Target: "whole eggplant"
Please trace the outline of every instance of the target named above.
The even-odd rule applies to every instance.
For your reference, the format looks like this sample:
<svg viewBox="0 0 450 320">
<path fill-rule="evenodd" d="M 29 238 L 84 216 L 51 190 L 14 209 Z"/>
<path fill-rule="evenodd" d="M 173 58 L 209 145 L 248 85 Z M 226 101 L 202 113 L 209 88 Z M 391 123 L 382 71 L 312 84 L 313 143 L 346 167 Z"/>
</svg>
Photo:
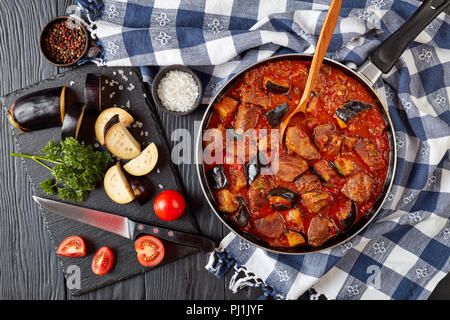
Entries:
<svg viewBox="0 0 450 320">
<path fill-rule="evenodd" d="M 23 96 L 19 98 L 12 104 L 11 108 L 7 111 L 10 123 L 16 128 L 24 132 L 44 129 L 54 127 L 62 126 L 65 115 L 65 110 L 71 103 L 72 94 L 68 88 L 63 86 L 63 87 L 50 88 L 34 92 Z"/>
</svg>

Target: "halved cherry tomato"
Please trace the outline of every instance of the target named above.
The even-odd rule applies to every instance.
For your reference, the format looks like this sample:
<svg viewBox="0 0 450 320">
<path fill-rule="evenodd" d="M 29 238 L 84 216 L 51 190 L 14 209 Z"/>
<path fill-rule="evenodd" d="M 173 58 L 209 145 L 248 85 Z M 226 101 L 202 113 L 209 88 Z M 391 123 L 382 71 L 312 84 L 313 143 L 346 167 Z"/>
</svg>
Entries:
<svg viewBox="0 0 450 320">
<path fill-rule="evenodd" d="M 180 193 L 174 190 L 166 190 L 158 195 L 154 202 L 154 210 L 157 216 L 161 219 L 167 221 L 171 221 L 176 219 L 180 217 L 183 213 L 185 209 L 186 205 L 185 199 L 183 197 Z"/>
<path fill-rule="evenodd" d="M 137 257 L 140 264 L 146 267 L 156 266 L 158 264 L 163 260 L 165 252 L 164 246 L 160 240 L 153 236 L 147 235 L 143 236 L 136 240 L 135 245 L 135 249 L 137 253 Z"/>
<path fill-rule="evenodd" d="M 82 238 L 78 236 L 70 236 L 68 237 L 62 241 L 58 248 L 56 253 L 59 255 L 67 257 L 82 257 L 86 255 L 86 247 L 84 242 Z"/>
<path fill-rule="evenodd" d="M 93 272 L 94 273 L 98 275 L 103 275 L 109 272 L 113 265 L 114 260 L 114 256 L 110 248 L 106 247 L 101 247 L 95 254 L 93 258 L 91 267 Z"/>
</svg>

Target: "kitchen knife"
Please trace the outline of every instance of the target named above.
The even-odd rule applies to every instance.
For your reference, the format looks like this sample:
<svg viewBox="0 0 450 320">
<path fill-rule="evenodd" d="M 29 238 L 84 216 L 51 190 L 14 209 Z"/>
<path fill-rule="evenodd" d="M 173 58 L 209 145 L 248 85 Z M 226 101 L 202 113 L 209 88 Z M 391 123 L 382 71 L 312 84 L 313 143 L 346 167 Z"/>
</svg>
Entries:
<svg viewBox="0 0 450 320">
<path fill-rule="evenodd" d="M 122 216 L 82 207 L 77 206 L 44 198 L 33 196 L 33 199 L 42 207 L 52 212 L 65 217 L 124 237 L 133 240 L 137 239 L 139 235 L 147 234 L 156 236 L 161 239 L 197 248 L 204 252 L 211 252 L 216 246 L 215 242 L 205 237 L 178 231 L 168 229 L 162 227 L 134 221 Z"/>
</svg>

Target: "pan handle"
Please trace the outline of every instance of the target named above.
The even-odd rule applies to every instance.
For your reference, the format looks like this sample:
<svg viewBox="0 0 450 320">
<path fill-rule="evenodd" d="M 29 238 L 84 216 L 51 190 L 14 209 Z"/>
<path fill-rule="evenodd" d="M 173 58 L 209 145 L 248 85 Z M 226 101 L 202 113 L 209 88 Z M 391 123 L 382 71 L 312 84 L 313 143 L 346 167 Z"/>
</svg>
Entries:
<svg viewBox="0 0 450 320">
<path fill-rule="evenodd" d="M 369 57 L 371 62 L 380 70 L 384 73 L 388 73 L 398 59 L 405 50 L 411 41 L 413 41 L 424 28 L 438 15 L 448 7 L 450 7 L 450 0 L 425 0 L 422 4 L 408 20 L 396 31 L 379 46 L 377 48 Z"/>
</svg>

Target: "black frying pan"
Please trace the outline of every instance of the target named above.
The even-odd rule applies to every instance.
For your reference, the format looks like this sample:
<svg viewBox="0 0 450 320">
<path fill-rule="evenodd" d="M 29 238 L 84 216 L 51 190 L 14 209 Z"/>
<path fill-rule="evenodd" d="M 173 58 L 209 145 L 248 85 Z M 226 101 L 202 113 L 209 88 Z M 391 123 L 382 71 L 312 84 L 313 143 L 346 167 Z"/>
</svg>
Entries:
<svg viewBox="0 0 450 320">
<path fill-rule="evenodd" d="M 303 254 L 321 251 L 337 246 L 349 240 L 367 226 L 380 210 L 388 194 L 394 179 L 396 164 L 396 153 L 397 149 L 394 130 L 387 108 L 378 96 L 373 88 L 374 84 L 381 75 L 388 72 L 410 43 L 436 16 L 445 10 L 450 10 L 450 0 L 426 0 L 401 27 L 374 50 L 366 62 L 365 61 L 356 72 L 341 63 L 325 58 L 323 63 L 338 69 L 361 83 L 367 91 L 371 93 L 383 116 L 386 124 L 390 147 L 389 165 L 385 182 L 381 193 L 371 209 L 356 223 L 319 247 L 303 246 L 289 248 L 275 247 L 241 230 L 232 223 L 225 215 L 218 212 L 215 200 L 208 185 L 203 163 L 203 132 L 207 127 L 215 105 L 225 93 L 244 73 L 265 63 L 288 59 L 295 60 L 312 61 L 312 55 L 298 54 L 281 55 L 263 60 L 252 65 L 241 71 L 228 81 L 216 95 L 207 108 L 203 117 L 197 140 L 196 151 L 196 161 L 197 171 L 202 189 L 207 200 L 214 212 L 223 223 L 238 236 L 257 246 L 269 251 L 286 254 Z"/>
</svg>

